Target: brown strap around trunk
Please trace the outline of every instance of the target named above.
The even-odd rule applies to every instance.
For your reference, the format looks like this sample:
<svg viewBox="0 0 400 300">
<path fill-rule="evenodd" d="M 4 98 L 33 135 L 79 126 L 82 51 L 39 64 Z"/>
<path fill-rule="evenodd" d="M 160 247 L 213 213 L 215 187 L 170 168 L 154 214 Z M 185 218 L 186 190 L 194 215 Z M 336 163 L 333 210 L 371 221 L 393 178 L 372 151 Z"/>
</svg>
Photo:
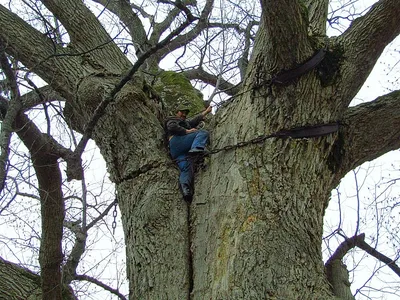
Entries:
<svg viewBox="0 0 400 300">
<path fill-rule="evenodd" d="M 315 68 L 324 58 L 326 53 L 326 49 L 320 49 L 315 55 L 305 62 L 299 66 L 295 68 L 290 70 L 284 71 L 276 75 L 271 81 L 272 84 L 282 85 L 286 85 L 293 81 L 295 79 L 305 74 Z"/>
</svg>

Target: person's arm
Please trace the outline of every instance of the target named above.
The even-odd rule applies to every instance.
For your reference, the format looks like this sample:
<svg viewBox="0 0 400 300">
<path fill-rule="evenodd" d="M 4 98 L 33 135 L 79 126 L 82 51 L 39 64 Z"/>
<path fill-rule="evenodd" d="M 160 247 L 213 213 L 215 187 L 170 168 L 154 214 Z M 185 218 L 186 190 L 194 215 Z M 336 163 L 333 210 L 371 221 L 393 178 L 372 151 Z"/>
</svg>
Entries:
<svg viewBox="0 0 400 300">
<path fill-rule="evenodd" d="M 193 119 L 188 120 L 189 123 L 193 128 L 197 126 L 200 122 L 204 120 L 205 116 L 211 112 L 212 108 L 211 106 L 208 106 L 206 110 L 205 110 L 201 113 L 192 118 Z"/>
<path fill-rule="evenodd" d="M 204 117 L 212 111 L 212 107 L 210 106 L 208 106 L 206 110 L 201 113 L 203 116 L 203 118 L 206 118 Z"/>
<path fill-rule="evenodd" d="M 187 129 L 179 125 L 179 120 L 177 119 L 172 119 L 167 121 L 167 129 L 169 134 L 172 135 L 183 135 L 187 134 Z"/>
</svg>

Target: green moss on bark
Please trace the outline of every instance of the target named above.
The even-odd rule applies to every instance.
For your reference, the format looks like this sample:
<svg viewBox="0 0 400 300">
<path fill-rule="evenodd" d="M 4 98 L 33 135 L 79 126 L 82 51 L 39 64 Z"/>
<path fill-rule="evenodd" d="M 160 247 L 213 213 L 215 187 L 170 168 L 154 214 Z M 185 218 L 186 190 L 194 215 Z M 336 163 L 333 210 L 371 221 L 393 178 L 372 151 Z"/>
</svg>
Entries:
<svg viewBox="0 0 400 300">
<path fill-rule="evenodd" d="M 184 75 L 171 71 L 163 71 L 158 74 L 157 78 L 153 87 L 162 98 L 164 103 L 166 104 L 167 108 L 169 114 L 174 114 L 176 106 L 180 104 L 187 103 L 190 108 L 190 116 L 204 110 L 205 103 L 201 92 L 193 87 L 188 79 Z"/>
</svg>

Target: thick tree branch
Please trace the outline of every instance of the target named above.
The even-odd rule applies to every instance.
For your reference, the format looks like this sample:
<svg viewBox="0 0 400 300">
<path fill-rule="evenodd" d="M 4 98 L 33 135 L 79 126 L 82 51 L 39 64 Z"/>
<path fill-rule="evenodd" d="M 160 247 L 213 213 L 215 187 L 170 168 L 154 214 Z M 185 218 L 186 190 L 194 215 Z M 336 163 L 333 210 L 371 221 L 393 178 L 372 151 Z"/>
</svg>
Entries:
<svg viewBox="0 0 400 300">
<path fill-rule="evenodd" d="M 359 235 L 348 238 L 338 246 L 338 247 L 325 264 L 325 266 L 329 265 L 330 264 L 335 260 L 342 260 L 347 253 L 357 245 L 358 241 L 364 241 L 365 237 L 365 233 Z"/>
<path fill-rule="evenodd" d="M 272 2 L 265 0 L 261 0 L 262 12 L 261 22 L 259 32 L 265 33 L 265 36 L 258 35 L 257 42 L 264 46 L 255 46 L 255 50 L 259 48 L 262 52 L 256 51 L 258 55 L 264 58 L 274 73 L 281 71 L 283 69 L 291 69 L 299 63 L 304 61 L 313 54 L 314 50 L 311 45 L 308 38 L 308 17 L 304 7 L 301 1 L 295 1 L 281 0 Z"/>
<path fill-rule="evenodd" d="M 39 275 L 34 273 L 27 269 L 5 260 L 0 257 L 0 299 L 18 300 L 21 299 L 42 299 L 41 280 Z M 63 300 L 77 300 L 71 288 L 67 286 L 63 286 Z"/>
<path fill-rule="evenodd" d="M 365 251 L 369 254 L 385 264 L 390 268 L 391 268 L 393 272 L 400 277 L 400 268 L 395 262 L 395 260 L 389 258 L 375 249 L 365 242 L 365 234 L 364 233 L 348 238 L 340 244 L 336 250 L 331 256 L 325 264 L 326 269 L 335 262 L 333 261 L 342 260 L 347 253 L 353 248 L 357 247 Z"/>
<path fill-rule="evenodd" d="M 347 268 L 342 262 L 343 257 L 352 249 L 354 248 L 359 240 L 364 240 L 366 234 L 361 234 L 348 239 L 347 239 L 339 245 L 335 252 L 332 255 L 325 264 L 325 270 L 327 277 L 327 279 L 331 286 L 333 292 L 336 297 L 347 300 L 354 299 L 350 289 L 350 285 Z"/>
<path fill-rule="evenodd" d="M 322 36 L 326 36 L 326 27 L 328 11 L 329 4 L 330 0 L 305 0 L 305 4 L 308 10 L 309 28 L 309 32 L 314 35 Z"/>
<path fill-rule="evenodd" d="M 82 1 L 78 0 L 67 0 L 63 1 L 49 0 L 43 0 L 42 2 L 56 17 L 65 27 L 68 32 L 74 49 L 79 52 L 83 52 L 92 51 L 85 56 L 89 64 L 102 66 L 106 70 L 118 74 L 123 70 L 126 70 L 131 64 L 111 38 L 94 14 L 86 7 Z"/>
<path fill-rule="evenodd" d="M 68 49 L 55 45 L 52 40 L 48 38 L 40 32 L 29 25 L 19 17 L 5 8 L 4 6 L 0 5 L 0 37 L 4 42 L 6 53 L 10 54 L 20 61 L 33 72 L 40 76 L 44 80 L 51 84 L 53 88 L 63 92 L 63 96 L 70 99 L 74 97 L 73 92 L 75 88 L 75 84 L 78 80 L 77 76 L 80 70 L 84 70 L 81 63 L 81 59 L 76 56 L 69 56 Z"/>
<path fill-rule="evenodd" d="M 132 9 L 128 1 L 122 0 L 94 0 L 92 1 L 103 5 L 107 9 L 113 13 L 124 23 L 128 30 L 133 42 L 137 55 L 140 55 L 147 51 L 150 46 L 146 34 L 146 32 L 140 19 L 137 15 Z"/>
<path fill-rule="evenodd" d="M 243 81 L 243 80 L 245 76 L 248 64 L 248 61 L 250 52 L 252 36 L 251 33 L 253 27 L 260 24 L 256 21 L 252 21 L 254 22 L 249 22 L 244 32 L 244 47 L 243 52 L 238 62 L 238 67 L 240 71 L 241 80 Z"/>
<path fill-rule="evenodd" d="M 76 225 L 70 228 L 73 232 L 75 236 L 75 240 L 74 245 L 68 258 L 66 262 L 63 267 L 63 283 L 69 285 L 76 275 L 76 270 L 80 261 L 82 256 L 86 249 L 87 231 L 83 230 L 81 226 Z"/>
<path fill-rule="evenodd" d="M 344 59 L 341 69 L 342 80 L 340 81 L 342 97 L 343 101 L 342 106 L 345 109 L 361 87 L 365 81 L 384 49 L 400 32 L 400 2 L 397 0 L 379 0 L 366 15 L 355 20 L 349 28 L 338 40 L 344 51 L 343 55 Z"/>
<path fill-rule="evenodd" d="M 16 132 L 30 152 L 39 187 L 39 193 L 41 201 L 41 225 L 42 231 L 40 247 L 39 260 L 41 271 L 41 285 L 44 299 L 62 299 L 61 263 L 63 259 L 62 244 L 63 225 L 65 210 L 62 191 L 62 177 L 58 162 L 58 155 L 51 150 L 55 148 L 49 143 L 50 139 L 45 138 L 37 128 L 24 114 L 19 114 L 15 121 Z"/>
<path fill-rule="evenodd" d="M 30 271 L 15 264 L 0 258 L 0 299 L 18 299 L 18 295 L 22 299 L 28 299 L 30 295 L 34 295 L 39 298 L 41 294 L 40 280 L 40 276 Z"/>
<path fill-rule="evenodd" d="M 22 110 L 26 111 L 30 109 L 35 106 L 49 102 L 56 101 L 65 101 L 65 99 L 50 86 L 48 85 L 37 89 L 39 90 L 34 90 L 29 92 L 25 94 L 20 97 L 22 105 Z"/>
<path fill-rule="evenodd" d="M 193 69 L 182 72 L 182 74 L 186 76 L 189 80 L 193 80 L 197 79 L 202 81 L 215 87 L 217 85 L 218 77 L 207 72 L 201 68 L 197 68 L 199 69 Z M 220 90 L 229 95 L 232 96 L 239 92 L 240 88 L 240 85 L 234 85 L 225 80 L 221 78 L 219 84 L 219 90 Z"/>
<path fill-rule="evenodd" d="M 400 90 L 378 98 L 374 101 L 349 108 L 345 114 L 343 120 L 342 133 L 343 135 L 338 143 L 338 151 L 337 155 L 339 168 L 336 175 L 338 179 L 345 175 L 349 171 L 367 161 L 372 160 L 392 150 L 400 148 Z"/>
<path fill-rule="evenodd" d="M 2 98 L 2 106 L 4 106 L 1 110 L 2 114 L 1 119 L 2 120 L 0 138 L 0 147 L 1 151 L 0 156 L 0 191 L 3 190 L 7 174 L 7 169 L 9 158 L 9 154 L 10 150 L 9 146 L 13 130 L 13 123 L 17 115 L 21 108 L 20 95 L 15 75 L 10 65 L 9 64 L 8 59 L 4 51 L 5 50 L 4 45 L 0 39 L 0 66 L 4 73 L 6 77 L 6 82 L 11 95 L 11 101 L 7 101 L 6 99 Z"/>
</svg>

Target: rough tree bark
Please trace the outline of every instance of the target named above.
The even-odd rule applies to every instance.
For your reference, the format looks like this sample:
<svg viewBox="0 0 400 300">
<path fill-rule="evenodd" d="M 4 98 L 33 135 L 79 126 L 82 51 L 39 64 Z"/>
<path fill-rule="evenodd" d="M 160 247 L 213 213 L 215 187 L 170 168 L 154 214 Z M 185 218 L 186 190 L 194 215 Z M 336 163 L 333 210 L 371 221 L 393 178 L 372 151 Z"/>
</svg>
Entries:
<svg viewBox="0 0 400 300">
<path fill-rule="evenodd" d="M 0 299 L 17 300 L 23 299 L 30 300 L 36 300 L 43 299 L 43 297 L 48 297 L 45 299 L 52 299 L 48 296 L 43 296 L 41 288 L 41 277 L 38 275 L 25 268 L 20 267 L 15 264 L 0 258 Z M 63 300 L 77 300 L 73 292 L 68 286 L 64 286 L 63 293 Z"/>
<path fill-rule="evenodd" d="M 348 105 L 363 83 L 386 45 L 400 32 L 400 3 L 396 0 L 381 0 L 363 17 L 358 19 L 342 36 L 330 39 L 323 37 L 328 1 L 261 0 L 262 16 L 252 56 L 240 91 L 231 102 L 217 112 L 215 126 L 212 132 L 212 148 L 217 148 L 295 127 L 341 122 L 340 130 L 327 136 L 301 139 L 271 138 L 264 142 L 212 155 L 207 166 L 197 177 L 194 201 L 189 206 L 181 199 L 177 183 L 178 172 L 169 159 L 162 142 L 162 112 L 157 98 L 152 97 L 143 79 L 139 75 L 128 82 L 109 105 L 95 128 L 93 137 L 106 161 L 111 178 L 116 184 L 124 228 L 131 299 L 335 299 L 333 285 L 328 282 L 321 256 L 321 241 L 324 211 L 328 204 L 330 192 L 346 172 L 366 161 L 400 146 L 399 94 L 394 93 L 372 103 L 349 109 Z M 66 99 L 65 114 L 73 128 L 82 132 L 88 119 L 106 93 L 116 85 L 130 64 L 116 47 L 91 13 L 77 0 L 59 1 L 42 1 L 61 21 L 71 36 L 70 48 L 59 47 L 0 5 L 0 36 L 7 44 L 6 50 L 36 72 Z M 270 85 L 270 79 L 281 71 L 292 69 L 308 59 L 321 48 L 326 48 L 326 57 L 318 68 L 284 86 Z M 378 124 L 384 120 L 386 125 L 380 132 L 380 139 L 376 139 L 376 131 L 369 130 L 368 119 Z M 97 49 L 79 57 L 76 52 Z"/>
</svg>

